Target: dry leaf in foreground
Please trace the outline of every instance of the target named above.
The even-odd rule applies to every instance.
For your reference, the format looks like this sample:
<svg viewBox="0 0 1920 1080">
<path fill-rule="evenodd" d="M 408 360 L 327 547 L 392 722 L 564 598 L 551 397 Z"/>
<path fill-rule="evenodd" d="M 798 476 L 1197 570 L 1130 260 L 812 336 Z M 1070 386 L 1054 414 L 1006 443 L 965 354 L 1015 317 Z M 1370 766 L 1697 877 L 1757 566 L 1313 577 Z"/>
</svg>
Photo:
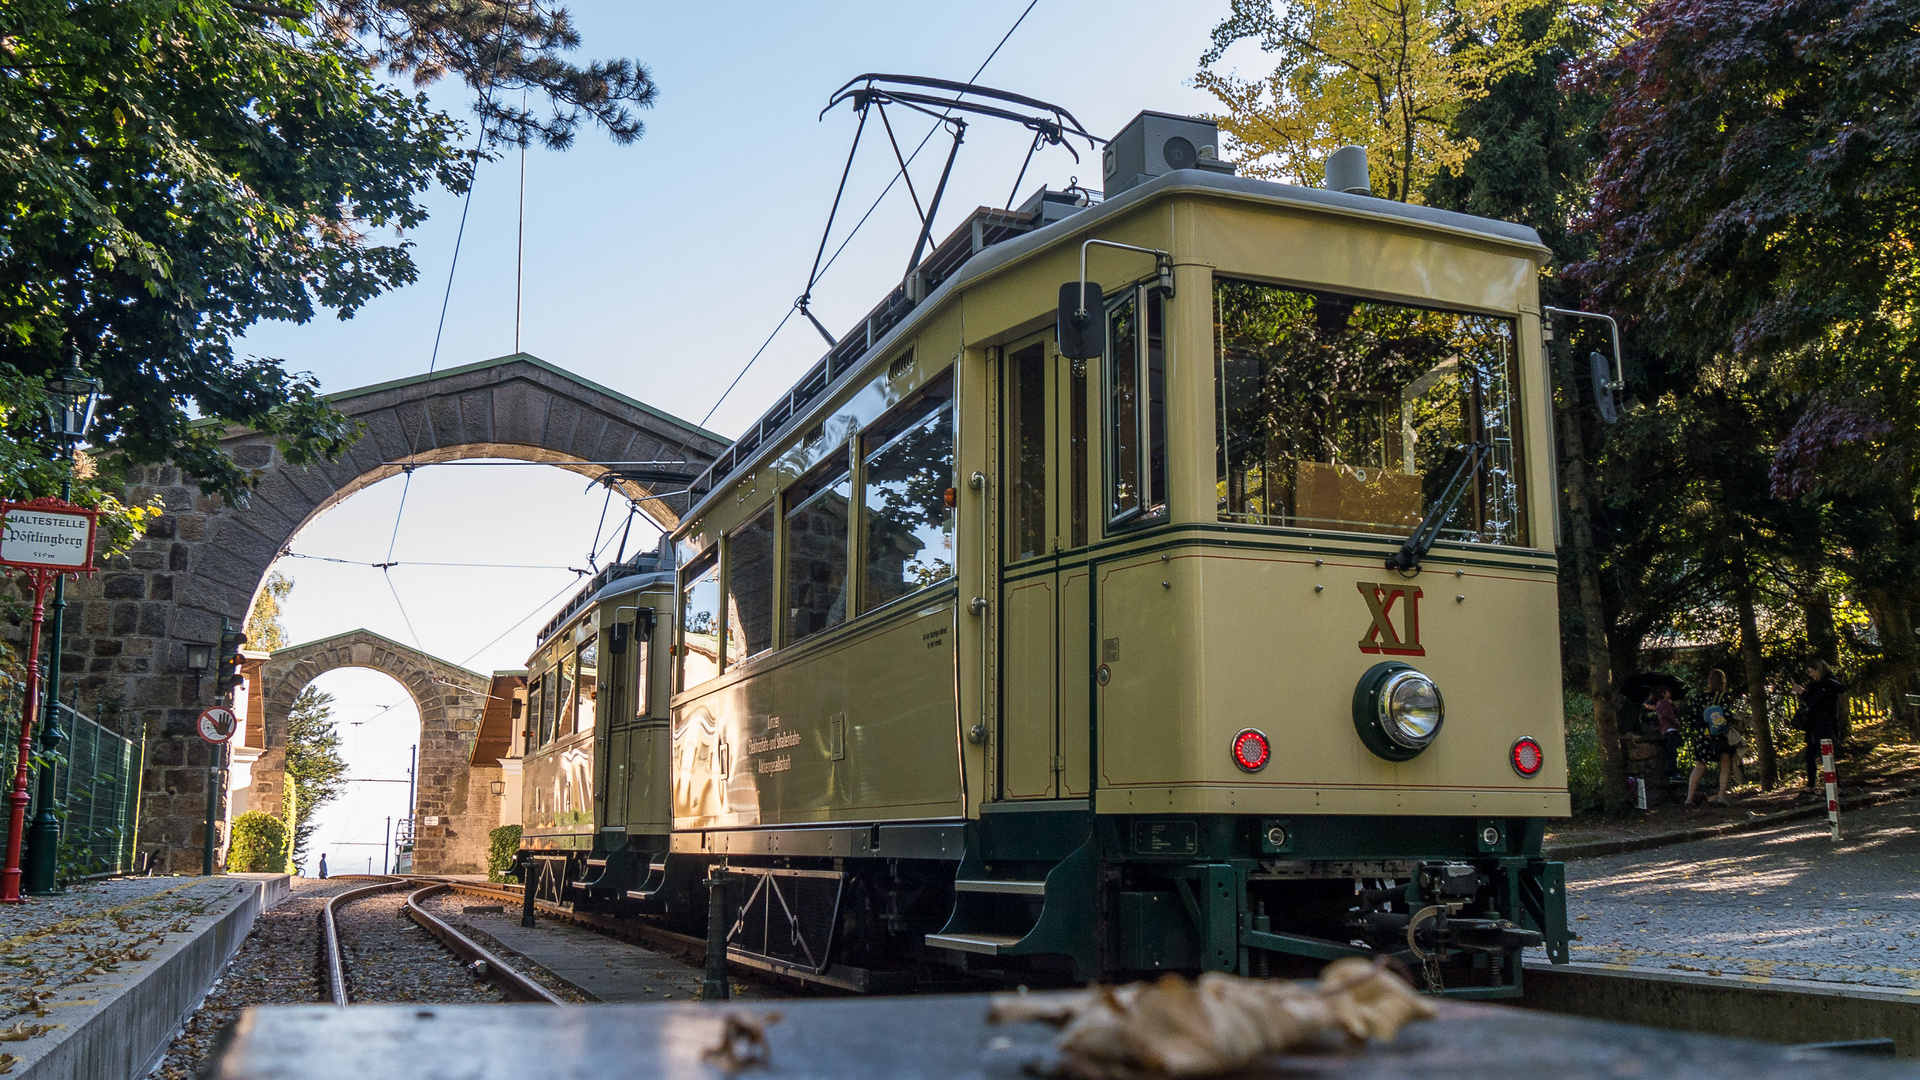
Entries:
<svg viewBox="0 0 1920 1080">
<path fill-rule="evenodd" d="M 1042 998 L 1000 997 L 990 1007 L 989 1022 L 1042 1021 L 1065 1027 L 1055 1044 L 1062 1053 L 1058 1074 L 1078 1080 L 1132 1080 L 1144 1077 L 1205 1077 L 1226 1074 L 1264 1057 L 1337 1039 L 1350 1043 L 1393 1036 L 1407 1021 L 1434 1017 L 1435 1006 L 1379 963 L 1350 957 L 1327 966 L 1317 982 L 1273 982 L 1209 973 L 1192 982 L 1170 974 L 1154 984 L 1137 983 L 1117 988 L 1097 987 L 1082 995 Z"/>
<path fill-rule="evenodd" d="M 767 1064 L 770 1048 L 765 1036 L 765 1028 L 781 1019 L 781 1013 L 772 1012 L 757 1016 L 741 1013 L 728 1013 L 725 1017 L 720 1042 L 706 1051 L 703 1056 L 718 1063 L 726 1071 L 731 1073 L 750 1066 Z"/>
</svg>

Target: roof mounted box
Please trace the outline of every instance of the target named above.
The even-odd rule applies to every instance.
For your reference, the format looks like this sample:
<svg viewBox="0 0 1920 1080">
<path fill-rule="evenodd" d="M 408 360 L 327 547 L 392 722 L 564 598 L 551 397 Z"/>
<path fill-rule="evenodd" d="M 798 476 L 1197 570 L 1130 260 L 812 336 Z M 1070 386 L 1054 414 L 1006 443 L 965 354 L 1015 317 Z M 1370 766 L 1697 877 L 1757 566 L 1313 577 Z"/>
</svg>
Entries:
<svg viewBox="0 0 1920 1080">
<path fill-rule="evenodd" d="M 1212 121 L 1149 111 L 1143 111 L 1115 136 L 1105 149 L 1103 163 L 1104 197 L 1109 198 L 1160 175 L 1181 169 L 1197 169 L 1231 175 L 1234 171 L 1233 164 L 1219 159 L 1217 127 Z"/>
</svg>

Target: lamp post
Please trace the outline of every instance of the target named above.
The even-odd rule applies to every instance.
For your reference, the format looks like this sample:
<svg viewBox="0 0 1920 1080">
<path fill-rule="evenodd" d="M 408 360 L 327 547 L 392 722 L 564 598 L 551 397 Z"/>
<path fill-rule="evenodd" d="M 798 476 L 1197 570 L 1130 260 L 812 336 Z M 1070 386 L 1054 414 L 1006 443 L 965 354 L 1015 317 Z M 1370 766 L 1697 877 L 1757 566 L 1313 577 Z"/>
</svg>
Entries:
<svg viewBox="0 0 1920 1080">
<path fill-rule="evenodd" d="M 61 501 L 72 498 L 72 462 L 75 448 L 90 426 L 98 400 L 100 385 L 79 367 L 77 356 L 72 356 L 61 370 L 44 384 L 49 398 L 49 424 L 69 466 L 62 478 Z M 55 775 L 51 764 L 41 770 L 38 785 L 38 811 L 27 835 L 22 884 L 25 893 L 43 895 L 61 891 L 57 868 L 60 823 L 55 806 Z M 40 741 L 43 752 L 51 753 L 66 739 L 58 724 L 59 692 L 61 673 L 65 574 L 56 578 L 52 602 L 45 716 Z"/>
</svg>

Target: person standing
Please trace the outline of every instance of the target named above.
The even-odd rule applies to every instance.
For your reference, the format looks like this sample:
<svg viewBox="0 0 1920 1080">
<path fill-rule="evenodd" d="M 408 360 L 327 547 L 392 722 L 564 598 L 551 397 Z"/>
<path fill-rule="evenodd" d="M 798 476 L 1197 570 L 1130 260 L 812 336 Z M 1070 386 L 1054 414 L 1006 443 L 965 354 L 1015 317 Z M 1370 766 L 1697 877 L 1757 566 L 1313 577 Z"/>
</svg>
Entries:
<svg viewBox="0 0 1920 1080">
<path fill-rule="evenodd" d="M 329 874 L 326 857 L 323 852 L 319 859 L 318 877 L 323 880 L 328 878 Z"/>
<path fill-rule="evenodd" d="M 1684 782 L 1678 764 L 1678 753 L 1683 741 L 1682 728 L 1677 711 L 1673 703 L 1671 688 L 1659 685 L 1653 689 L 1648 706 L 1656 716 L 1657 727 L 1665 752 L 1668 784 Z"/>
<path fill-rule="evenodd" d="M 1731 743 L 1734 698 L 1728 687 L 1726 675 L 1721 669 L 1715 669 L 1709 672 L 1706 693 L 1699 712 L 1687 726 L 1688 741 L 1695 761 L 1688 780 L 1687 806 L 1696 805 L 1699 784 L 1709 761 L 1717 761 L 1719 765 L 1718 790 L 1716 797 L 1708 801 L 1724 806 L 1728 805 L 1726 797 L 1733 768 L 1733 747 Z"/>
<path fill-rule="evenodd" d="M 1846 686 L 1832 674 L 1828 662 L 1815 658 L 1806 666 L 1807 683 L 1793 687 L 1793 692 L 1800 700 L 1795 725 L 1804 732 L 1806 745 L 1804 751 L 1808 780 L 1808 797 L 1818 799 L 1822 797 L 1822 786 L 1820 780 L 1820 742 L 1824 739 L 1833 741 L 1836 759 L 1839 751 L 1838 707 Z"/>
</svg>

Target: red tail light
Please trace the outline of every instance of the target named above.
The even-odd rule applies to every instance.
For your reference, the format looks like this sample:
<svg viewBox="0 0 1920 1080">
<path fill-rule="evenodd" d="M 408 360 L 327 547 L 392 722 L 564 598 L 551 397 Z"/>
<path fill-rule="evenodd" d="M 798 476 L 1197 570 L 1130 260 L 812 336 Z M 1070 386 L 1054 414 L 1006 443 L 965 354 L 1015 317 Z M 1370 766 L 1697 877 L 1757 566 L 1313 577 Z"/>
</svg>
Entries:
<svg viewBox="0 0 1920 1080">
<path fill-rule="evenodd" d="M 1533 737 L 1521 737 L 1513 745 L 1510 751 L 1510 762 L 1515 771 L 1523 777 L 1532 777 L 1540 771 L 1544 763 L 1544 753 L 1540 744 Z"/>
<path fill-rule="evenodd" d="M 1270 759 L 1270 745 L 1266 736 L 1258 730 L 1246 729 L 1236 735 L 1232 744 L 1232 755 L 1237 765 L 1245 771 L 1252 772 L 1261 769 Z"/>
</svg>

